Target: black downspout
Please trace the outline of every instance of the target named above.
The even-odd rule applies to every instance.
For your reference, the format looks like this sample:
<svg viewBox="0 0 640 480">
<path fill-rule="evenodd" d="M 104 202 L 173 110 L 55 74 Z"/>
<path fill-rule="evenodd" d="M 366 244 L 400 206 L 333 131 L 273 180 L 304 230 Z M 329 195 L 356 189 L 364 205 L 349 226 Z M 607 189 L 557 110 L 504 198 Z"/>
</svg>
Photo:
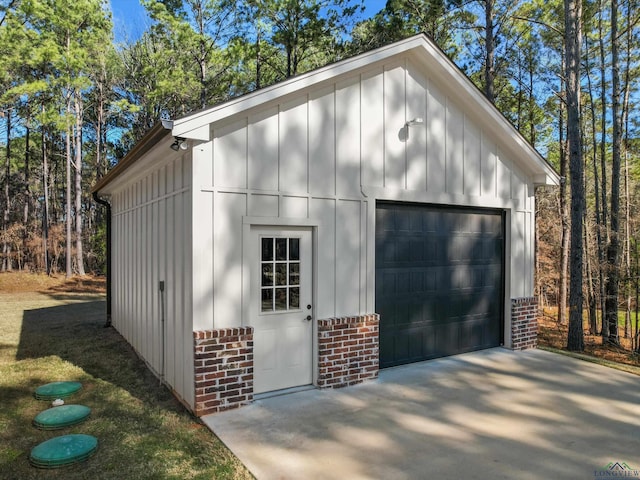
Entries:
<svg viewBox="0 0 640 480">
<path fill-rule="evenodd" d="M 111 316 L 112 312 L 111 307 L 112 302 L 111 289 L 111 206 L 109 202 L 100 198 L 97 191 L 93 191 L 93 199 L 98 203 L 106 207 L 106 286 L 106 297 L 107 306 L 106 310 L 107 316 L 106 322 L 104 326 L 106 328 L 111 326 Z"/>
</svg>

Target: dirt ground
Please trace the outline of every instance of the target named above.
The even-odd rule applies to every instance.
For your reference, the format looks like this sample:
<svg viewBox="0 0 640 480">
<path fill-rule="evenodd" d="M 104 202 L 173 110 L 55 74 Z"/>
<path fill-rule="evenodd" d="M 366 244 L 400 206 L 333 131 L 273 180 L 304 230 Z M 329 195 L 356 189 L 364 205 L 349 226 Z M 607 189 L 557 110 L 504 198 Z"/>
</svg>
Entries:
<svg viewBox="0 0 640 480">
<path fill-rule="evenodd" d="M 585 329 L 584 341 L 585 345 L 584 353 L 591 356 L 615 362 L 636 366 L 640 366 L 640 355 L 632 352 L 631 342 L 631 338 L 626 338 L 620 337 L 621 347 L 603 345 L 602 336 L 588 334 Z M 538 343 L 542 346 L 547 346 L 559 349 L 566 349 L 567 334 L 568 326 L 558 324 L 556 318 L 556 312 L 551 309 L 545 309 L 538 321 L 539 330 L 538 335 Z"/>
<path fill-rule="evenodd" d="M 5 293 L 23 293 L 27 292 L 50 293 L 105 293 L 106 285 L 106 278 L 103 276 L 78 276 L 66 279 L 64 275 L 54 275 L 48 276 L 44 274 L 37 274 L 18 272 L 6 272 L 0 274 L 0 292 Z"/>
</svg>

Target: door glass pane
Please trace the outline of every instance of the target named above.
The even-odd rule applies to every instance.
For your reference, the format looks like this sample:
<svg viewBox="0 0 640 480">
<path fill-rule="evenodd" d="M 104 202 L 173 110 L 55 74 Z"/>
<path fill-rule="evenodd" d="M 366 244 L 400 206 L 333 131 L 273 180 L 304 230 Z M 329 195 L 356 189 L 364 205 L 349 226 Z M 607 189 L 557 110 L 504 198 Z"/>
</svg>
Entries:
<svg viewBox="0 0 640 480">
<path fill-rule="evenodd" d="M 262 261 L 269 261 L 273 260 L 273 238 L 262 238 L 262 258 L 261 256 Z"/>
<path fill-rule="evenodd" d="M 300 274 L 299 272 L 300 268 L 300 264 L 298 263 L 290 263 L 289 266 L 289 285 L 299 285 L 300 278 Z"/>
<path fill-rule="evenodd" d="M 277 263 L 276 266 L 276 273 L 275 277 L 277 286 L 286 286 L 287 284 L 287 263 Z"/>
<path fill-rule="evenodd" d="M 262 289 L 261 307 L 261 311 L 266 312 L 273 311 L 273 289 L 268 288 L 266 289 Z"/>
<path fill-rule="evenodd" d="M 299 309 L 299 287 L 294 287 L 289 289 L 289 309 Z"/>
<path fill-rule="evenodd" d="M 283 288 L 275 288 L 275 311 L 287 310 L 288 305 L 287 304 L 287 287 Z"/>
<path fill-rule="evenodd" d="M 276 238 L 276 252 L 275 259 L 279 261 L 286 261 L 287 259 L 287 239 L 285 238 Z"/>
<path fill-rule="evenodd" d="M 301 268 L 300 261 L 300 238 L 262 237 L 260 246 L 261 250 L 260 266 L 261 312 L 269 312 L 295 310 L 300 310 L 300 284 L 301 280 L 300 273 Z"/>
<path fill-rule="evenodd" d="M 262 279 L 261 286 L 265 287 L 266 286 L 272 286 L 273 284 L 274 277 L 273 272 L 273 264 L 269 263 L 262 265 Z"/>
<path fill-rule="evenodd" d="M 297 261 L 300 259 L 299 246 L 299 238 L 293 238 L 289 239 L 289 260 L 293 260 Z"/>
</svg>

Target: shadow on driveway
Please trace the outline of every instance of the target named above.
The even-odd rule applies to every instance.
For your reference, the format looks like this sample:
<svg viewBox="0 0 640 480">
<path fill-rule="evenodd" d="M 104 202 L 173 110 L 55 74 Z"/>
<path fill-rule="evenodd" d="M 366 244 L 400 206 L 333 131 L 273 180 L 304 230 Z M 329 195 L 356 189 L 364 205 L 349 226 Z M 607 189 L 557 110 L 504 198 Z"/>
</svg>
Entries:
<svg viewBox="0 0 640 480">
<path fill-rule="evenodd" d="M 204 417 L 205 422 L 259 479 L 464 479 L 589 479 L 603 476 L 608 464 L 618 462 L 640 470 L 640 378 L 624 372 L 540 350 L 517 352 L 498 348 L 383 370 L 378 381 L 339 390 L 314 390 L 260 400 L 245 408 Z"/>
</svg>

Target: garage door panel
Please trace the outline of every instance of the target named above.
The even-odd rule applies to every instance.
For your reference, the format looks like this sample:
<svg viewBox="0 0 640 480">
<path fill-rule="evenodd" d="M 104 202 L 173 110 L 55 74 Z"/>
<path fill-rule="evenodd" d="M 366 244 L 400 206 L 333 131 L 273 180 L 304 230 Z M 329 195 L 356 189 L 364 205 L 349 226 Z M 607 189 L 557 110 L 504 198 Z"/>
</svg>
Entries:
<svg viewBox="0 0 640 480">
<path fill-rule="evenodd" d="M 389 264 L 391 265 L 395 263 L 397 258 L 396 251 L 396 247 L 395 243 L 389 242 L 385 242 L 384 248 L 376 248 L 376 258 L 383 264 Z"/>
<path fill-rule="evenodd" d="M 490 264 L 482 271 L 482 286 L 485 287 L 492 288 L 501 281 L 502 277 L 502 265 Z"/>
<path fill-rule="evenodd" d="M 396 287 L 398 292 L 410 292 L 410 272 L 405 270 L 401 270 L 396 273 Z"/>
<path fill-rule="evenodd" d="M 408 232 L 411 230 L 410 213 L 409 211 L 395 211 L 395 219 L 396 231 L 401 232 Z"/>
<path fill-rule="evenodd" d="M 487 343 L 485 337 L 485 327 L 483 318 L 470 318 L 460 323 L 459 342 L 459 349 L 462 351 L 469 351 L 481 348 Z"/>
<path fill-rule="evenodd" d="M 404 332 L 399 333 L 394 336 L 394 349 L 396 358 L 401 362 L 404 363 L 408 362 L 410 358 L 409 353 L 409 345 L 410 337 L 406 331 L 402 331 Z"/>
<path fill-rule="evenodd" d="M 378 286 L 379 293 L 378 298 L 383 299 L 389 297 L 394 297 L 399 294 L 427 294 L 435 292 L 442 289 L 441 279 L 446 277 L 443 273 L 441 268 L 414 268 L 396 269 L 386 268 L 383 274 L 378 278 L 378 282 L 382 282 Z"/>
<path fill-rule="evenodd" d="M 381 315 L 380 334 L 380 365 L 385 367 L 500 345 L 501 335 L 503 292 L 503 256 L 504 246 L 503 220 L 501 213 L 414 205 L 382 204 L 377 207 L 376 224 L 376 310 Z"/>
<path fill-rule="evenodd" d="M 408 302 L 407 309 L 407 325 L 422 325 L 425 321 L 422 303 L 414 301 Z"/>
<path fill-rule="evenodd" d="M 395 334 L 388 334 L 384 336 L 380 335 L 379 347 L 380 363 L 381 367 L 386 367 L 398 364 L 395 360 L 396 356 L 395 339 Z M 387 359 L 385 364 L 383 359 Z"/>
<path fill-rule="evenodd" d="M 485 262 L 492 262 L 497 255 L 501 253 L 502 247 L 502 238 L 484 238 L 482 242 L 482 251 L 479 257 Z"/>
<path fill-rule="evenodd" d="M 437 291 L 439 284 L 439 280 L 438 271 L 432 269 L 428 269 L 423 272 L 424 292 L 433 292 Z"/>
<path fill-rule="evenodd" d="M 385 271 L 379 280 L 382 283 L 380 287 L 381 291 L 385 292 L 385 296 L 393 297 L 398 291 L 396 285 L 397 276 L 397 272 L 393 271 Z"/>
<path fill-rule="evenodd" d="M 458 325 L 454 323 L 444 323 L 435 326 L 434 330 L 435 340 L 435 346 L 434 357 L 439 357 L 451 355 L 459 353 L 458 343 Z"/>
<path fill-rule="evenodd" d="M 434 233 L 439 231 L 440 223 L 440 218 L 441 216 L 439 212 L 433 210 L 431 211 L 422 211 L 423 227 L 423 233 Z"/>
<path fill-rule="evenodd" d="M 435 348 L 436 342 L 435 337 L 426 335 L 424 330 L 418 329 L 409 329 L 401 332 L 397 332 L 386 337 L 384 341 L 381 340 L 380 346 L 381 358 L 393 358 L 393 361 L 389 361 L 381 366 L 385 367 L 409 363 L 424 360 L 425 358 L 434 358 L 438 353 Z"/>
<path fill-rule="evenodd" d="M 382 210 L 379 209 L 376 213 L 376 219 L 379 225 L 379 232 L 383 232 L 390 231 L 392 232 L 396 230 L 394 218 L 394 211 L 386 209 Z"/>
<path fill-rule="evenodd" d="M 477 283 L 476 275 L 473 267 L 468 264 L 460 264 L 450 269 L 449 276 L 451 279 L 451 289 L 455 291 L 462 290 L 472 289 Z"/>
<path fill-rule="evenodd" d="M 417 271 L 410 271 L 409 276 L 410 274 L 409 283 L 409 292 L 414 293 L 420 294 L 425 291 L 425 287 L 424 276 L 423 272 Z"/>
<path fill-rule="evenodd" d="M 424 355 L 424 344 L 423 333 L 425 332 L 421 331 L 417 331 L 415 335 L 409 335 L 409 360 L 413 362 L 413 359 L 420 358 Z"/>
</svg>

